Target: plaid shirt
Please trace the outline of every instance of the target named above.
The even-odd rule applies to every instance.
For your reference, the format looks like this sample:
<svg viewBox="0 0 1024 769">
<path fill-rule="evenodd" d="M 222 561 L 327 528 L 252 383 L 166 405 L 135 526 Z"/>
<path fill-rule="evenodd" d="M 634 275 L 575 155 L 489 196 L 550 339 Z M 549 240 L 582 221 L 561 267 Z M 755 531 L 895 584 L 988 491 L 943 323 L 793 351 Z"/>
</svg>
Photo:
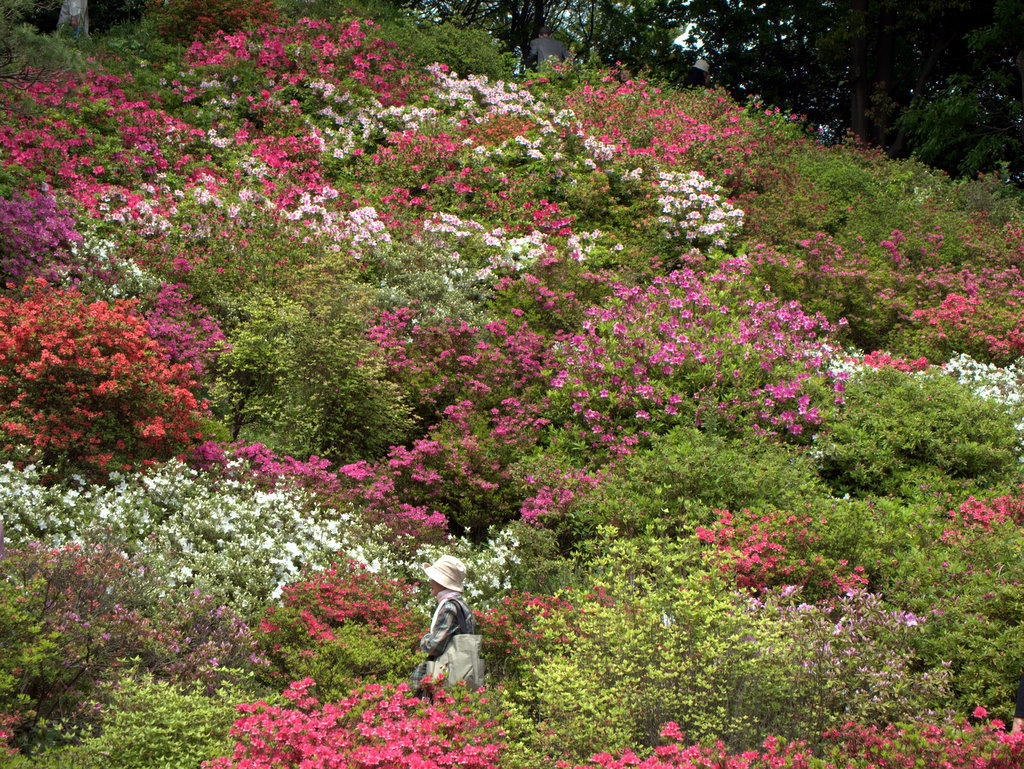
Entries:
<svg viewBox="0 0 1024 769">
<path fill-rule="evenodd" d="M 417 690 L 426 672 L 426 661 L 435 659 L 443 653 L 451 637 L 459 633 L 457 609 L 456 602 L 462 605 L 466 619 L 469 634 L 475 634 L 475 626 L 473 614 L 461 596 L 455 596 L 447 599 L 442 606 L 436 622 L 431 628 L 429 632 L 422 637 L 419 644 L 420 651 L 427 655 L 427 660 L 420 663 L 410 676 L 409 683 L 410 687 L 413 691 Z"/>
</svg>

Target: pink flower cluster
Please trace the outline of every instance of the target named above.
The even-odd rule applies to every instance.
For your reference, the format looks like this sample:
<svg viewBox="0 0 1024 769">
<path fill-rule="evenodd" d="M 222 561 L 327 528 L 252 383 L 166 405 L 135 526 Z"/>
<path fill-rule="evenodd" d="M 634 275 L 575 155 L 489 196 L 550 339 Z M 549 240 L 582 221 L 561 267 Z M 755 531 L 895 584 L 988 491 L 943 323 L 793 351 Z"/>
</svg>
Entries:
<svg viewBox="0 0 1024 769">
<path fill-rule="evenodd" d="M 371 684 L 338 701 L 321 704 L 311 692 L 316 682 L 308 678 L 292 684 L 283 694 L 292 706 L 271 706 L 261 702 L 237 706 L 242 715 L 231 730 L 238 741 L 232 755 L 204 763 L 204 769 L 322 769 L 349 767 L 388 767 L 392 769 L 436 769 L 460 767 L 467 769 L 497 769 L 503 746 L 490 723 L 481 719 L 464 695 L 451 696 L 445 691 L 436 692 L 432 705 L 425 705 L 402 685 L 396 690 Z"/>
</svg>

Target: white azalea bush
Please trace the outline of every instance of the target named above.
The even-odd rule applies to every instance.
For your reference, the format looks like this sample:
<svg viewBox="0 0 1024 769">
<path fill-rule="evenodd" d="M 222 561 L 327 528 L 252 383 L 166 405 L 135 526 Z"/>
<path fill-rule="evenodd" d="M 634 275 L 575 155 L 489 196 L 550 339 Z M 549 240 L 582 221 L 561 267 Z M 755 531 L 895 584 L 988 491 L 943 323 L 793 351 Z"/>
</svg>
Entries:
<svg viewBox="0 0 1024 769">
<path fill-rule="evenodd" d="M 732 206 L 724 196 L 722 189 L 713 181 L 706 178 L 698 170 L 686 174 L 675 172 L 662 172 L 657 176 L 658 200 L 661 213 L 656 221 L 663 226 L 665 238 L 684 240 L 695 246 L 715 246 L 723 249 L 740 233 L 744 218 L 743 210 Z"/>
<path fill-rule="evenodd" d="M 109 487 L 77 484 L 51 486 L 44 484 L 46 469 L 34 467 L 19 470 L 9 463 L 0 467 L 0 498 L 8 547 L 17 547 L 37 540 L 54 547 L 73 542 L 113 541 L 157 569 L 170 587 L 190 586 L 252 617 L 287 584 L 297 579 L 303 566 L 324 567 L 357 542 L 353 514 L 320 508 L 303 491 L 286 489 L 266 490 L 247 477 L 211 477 L 172 461 L 151 474 L 124 476 Z"/>
</svg>

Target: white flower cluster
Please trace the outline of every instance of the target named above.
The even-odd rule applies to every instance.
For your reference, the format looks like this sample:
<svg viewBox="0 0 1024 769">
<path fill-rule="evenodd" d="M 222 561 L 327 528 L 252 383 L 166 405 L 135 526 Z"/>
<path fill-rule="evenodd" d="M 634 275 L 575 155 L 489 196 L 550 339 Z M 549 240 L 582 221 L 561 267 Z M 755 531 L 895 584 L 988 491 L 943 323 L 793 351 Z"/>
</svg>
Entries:
<svg viewBox="0 0 1024 769">
<path fill-rule="evenodd" d="M 1024 361 L 1019 361 L 1005 368 L 979 362 L 965 354 L 960 354 L 947 362 L 943 367 L 944 371 L 972 390 L 979 397 L 996 401 L 1010 407 L 1024 406 L 1024 368 L 1018 367 L 1018 363 L 1024 364 Z"/>
<path fill-rule="evenodd" d="M 151 474 L 117 477 L 115 486 L 46 486 L 41 481 L 41 471 L 33 466 L 20 471 L 11 464 L 0 466 L 0 504 L 8 547 L 39 539 L 51 546 L 99 540 L 120 544 L 125 552 L 134 554 L 155 566 L 171 586 L 192 586 L 212 595 L 250 617 L 299 575 L 303 566 L 324 567 L 357 542 L 351 514 L 322 510 L 302 492 L 290 490 L 261 490 L 246 477 L 210 478 L 176 462 L 171 462 Z"/>
<path fill-rule="evenodd" d="M 458 107 L 469 116 L 478 116 L 482 113 L 495 115 L 531 113 L 544 106 L 527 90 L 502 81 L 491 82 L 484 76 L 472 76 L 462 79 L 453 73 L 443 71 L 439 64 L 426 68 L 436 77 L 437 87 L 434 97 L 443 104 Z"/>
<path fill-rule="evenodd" d="M 456 251 L 446 247 L 448 238 L 458 240 L 463 246 L 463 251 L 473 250 L 479 255 L 476 260 L 469 259 L 476 271 L 474 275 L 478 280 L 487 281 L 493 278 L 496 272 L 517 272 L 527 268 L 548 252 L 548 241 L 545 234 L 535 230 L 526 236 L 513 237 L 503 228 L 487 229 L 478 222 L 462 219 L 455 215 L 446 213 L 436 213 L 424 223 L 424 231 L 434 236 L 434 246 L 443 251 L 447 250 L 454 255 L 462 256 Z M 457 268 L 460 278 L 466 266 L 466 259 L 462 257 Z"/>
<path fill-rule="evenodd" d="M 721 189 L 712 181 L 707 179 L 699 172 L 694 171 L 687 174 L 672 172 L 660 172 L 657 184 L 659 192 L 658 202 L 662 210 L 657 222 L 665 226 L 665 236 L 669 238 L 681 238 L 696 244 L 706 241 L 723 248 L 727 246 L 729 240 L 737 235 L 742 227 L 744 214 L 742 210 L 734 207 L 723 197 Z"/>
</svg>

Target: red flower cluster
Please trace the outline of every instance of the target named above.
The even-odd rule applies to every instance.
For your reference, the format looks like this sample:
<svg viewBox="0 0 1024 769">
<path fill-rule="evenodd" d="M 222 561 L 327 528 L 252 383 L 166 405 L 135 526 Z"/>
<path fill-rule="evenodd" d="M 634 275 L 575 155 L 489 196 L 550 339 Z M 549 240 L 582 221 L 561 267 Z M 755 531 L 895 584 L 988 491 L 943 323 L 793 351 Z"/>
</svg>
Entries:
<svg viewBox="0 0 1024 769">
<path fill-rule="evenodd" d="M 102 301 L 89 303 L 76 291 L 53 290 L 40 279 L 27 299 L 0 298 L 0 432 L 4 452 L 23 460 L 101 476 L 114 469 L 127 469 L 170 458 L 201 436 L 201 412 L 206 407 L 195 398 L 191 366 L 167 363 L 161 347 L 149 335 L 145 321 L 133 314 L 134 303 L 118 301 L 112 306 Z"/>
<path fill-rule="evenodd" d="M 404 685 L 395 690 L 375 685 L 368 686 L 337 702 L 322 704 L 308 692 L 316 683 L 310 677 L 292 684 L 284 695 L 295 707 L 270 706 L 261 702 L 237 707 L 244 714 L 231 730 L 238 740 L 233 755 L 203 764 L 206 769 L 281 769 L 288 768 L 323 769 L 330 767 L 386 767 L 390 769 L 458 767 L 465 769 L 495 769 L 503 745 L 493 739 L 494 724 L 482 721 L 465 694 L 457 701 L 444 691 L 436 692 L 432 706 L 424 706 L 418 698 L 411 696 Z"/>
</svg>

